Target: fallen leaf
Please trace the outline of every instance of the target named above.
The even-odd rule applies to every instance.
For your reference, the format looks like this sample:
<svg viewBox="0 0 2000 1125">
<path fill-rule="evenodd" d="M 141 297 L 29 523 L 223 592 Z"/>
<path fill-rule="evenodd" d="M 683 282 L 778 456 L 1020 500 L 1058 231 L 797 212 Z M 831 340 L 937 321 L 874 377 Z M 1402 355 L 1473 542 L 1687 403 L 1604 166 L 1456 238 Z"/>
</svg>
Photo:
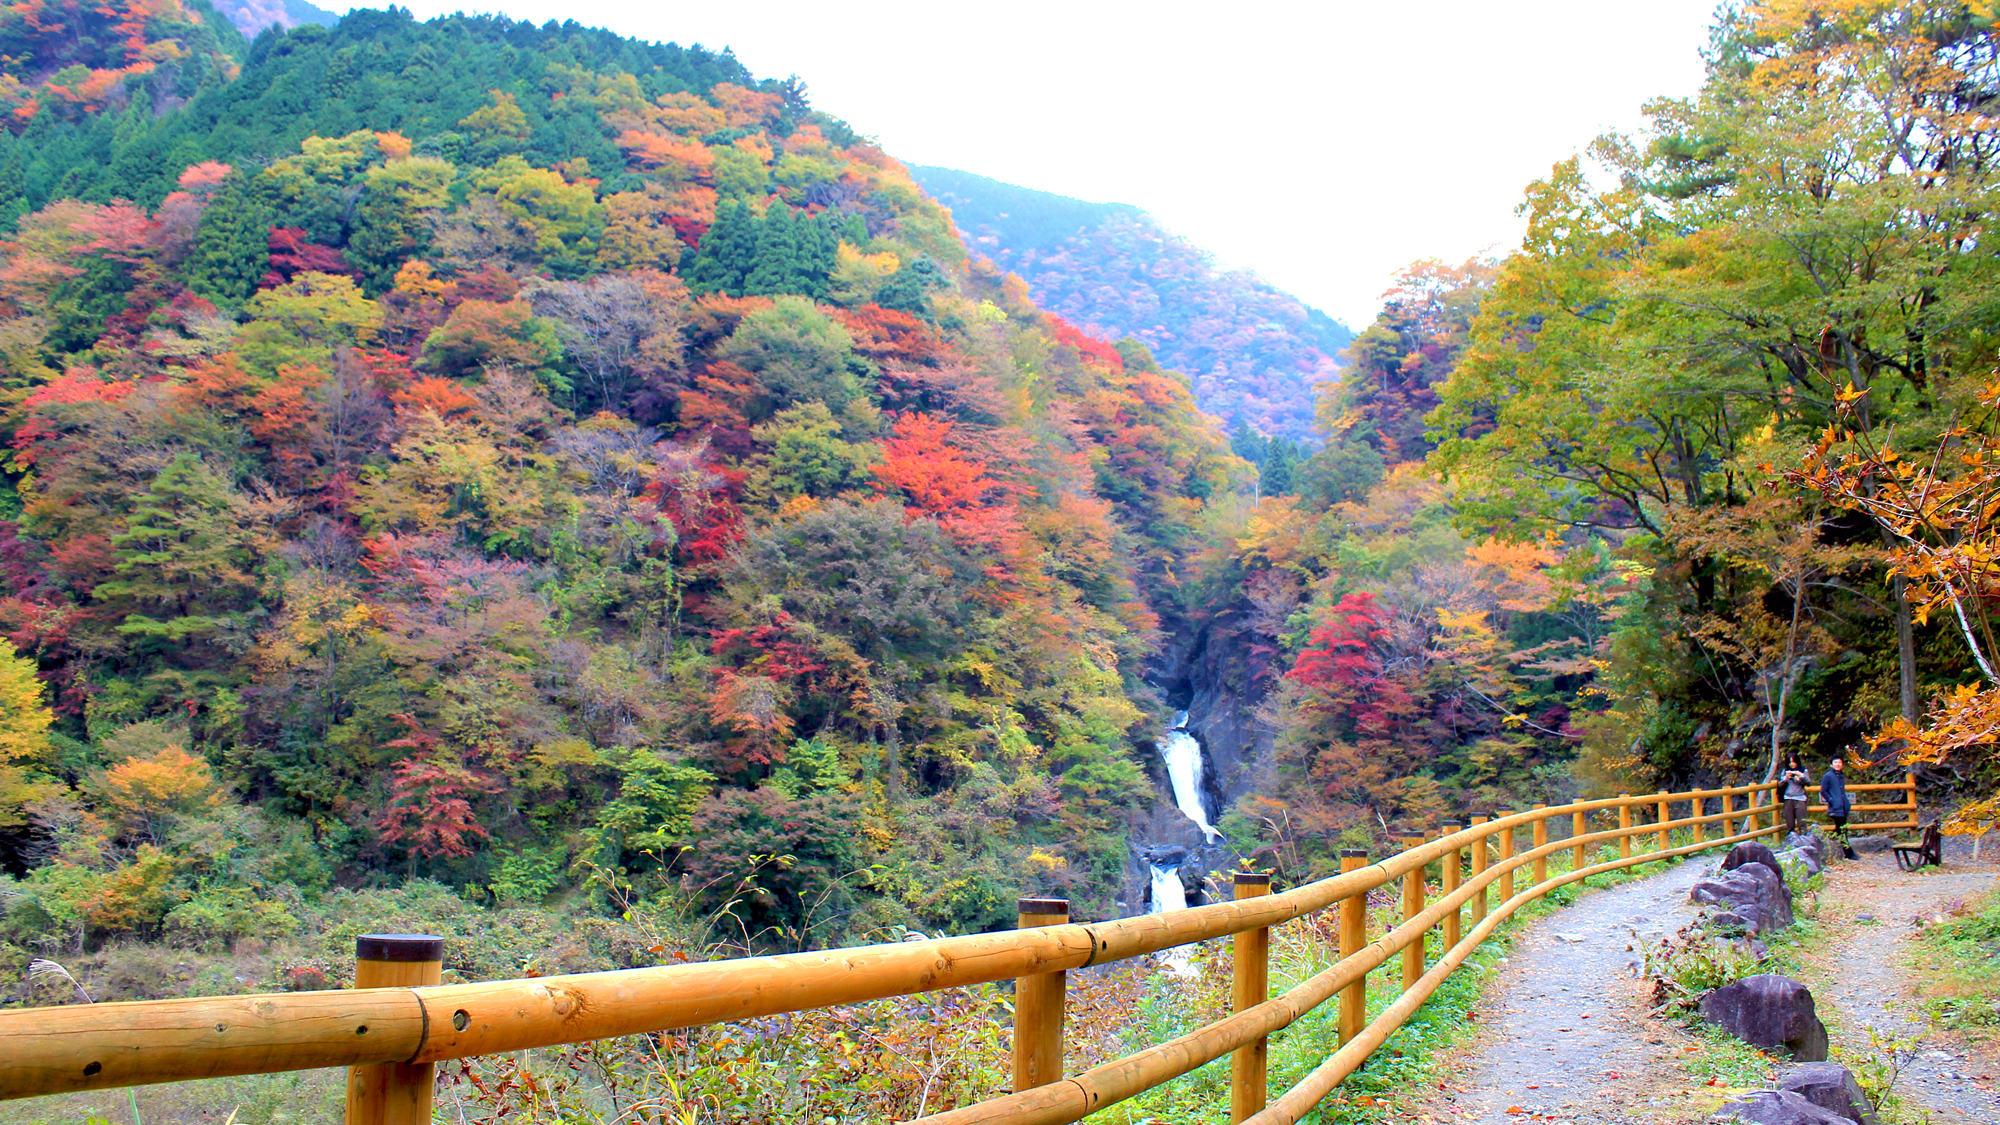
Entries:
<svg viewBox="0 0 2000 1125">
<path fill-rule="evenodd" d="M 1504 1113 L 1511 1115 L 1520 1115 L 1528 1112 L 1524 1107 L 1517 1105 L 1506 1107 Z"/>
</svg>

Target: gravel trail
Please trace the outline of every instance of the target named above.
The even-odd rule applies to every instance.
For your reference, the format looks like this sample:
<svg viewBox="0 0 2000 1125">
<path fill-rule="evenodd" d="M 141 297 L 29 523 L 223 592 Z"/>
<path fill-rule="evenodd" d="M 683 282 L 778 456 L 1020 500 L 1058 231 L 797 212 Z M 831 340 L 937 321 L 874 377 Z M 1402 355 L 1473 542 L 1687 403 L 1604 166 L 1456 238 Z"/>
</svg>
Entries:
<svg viewBox="0 0 2000 1125">
<path fill-rule="evenodd" d="M 1530 1121 L 1630 1125 L 1689 1121 L 1693 1110 L 1722 1100 L 1690 1089 L 1695 1083 L 1676 1062 L 1688 1038 L 1676 1027 L 1647 1015 L 1647 987 L 1632 970 L 1645 945 L 1680 928 L 1694 916 L 1687 892 L 1721 857 L 1711 852 L 1650 877 L 1586 894 L 1579 902 L 1531 925 L 1522 933 L 1475 1015 L 1483 1031 L 1449 1069 L 1455 1077 L 1413 1109 L 1414 1119 L 1484 1125 Z"/>
<path fill-rule="evenodd" d="M 1908 1041 L 1914 1046 L 1894 1088 L 1914 1117 L 1927 1111 L 1934 1125 L 1993 1125 L 2000 1122 L 2000 1096 L 1995 1093 L 2000 1063 L 1989 1046 L 1983 1050 L 1931 1029 L 1919 1001 L 1911 996 L 1907 942 L 1916 931 L 1916 917 L 1936 918 L 1954 903 L 1995 888 L 1997 877 L 1991 864 L 1976 865 L 1948 851 L 1944 869 L 1923 874 L 1901 873 L 1890 854 L 1864 855 L 1858 863 L 1834 865 L 1823 898 L 1826 912 L 1840 919 L 1837 943 L 1821 963 L 1833 973 L 1825 988 L 1814 990 L 1831 1002 L 1835 1047 L 1859 1056 L 1871 1055 L 1870 1028 L 1882 1037 Z M 1873 917 L 1872 925 L 1856 921 L 1859 914 Z"/>
<path fill-rule="evenodd" d="M 1703 1120 L 1726 1096 L 1686 1071 L 1678 1060 L 1696 1043 L 1679 1025 L 1648 1016 L 1648 986 L 1633 971 L 1645 945 L 1679 929 L 1696 915 L 1687 890 L 1719 862 L 1720 853 L 1708 853 L 1658 874 L 1592 894 L 1524 930 L 1473 1016 L 1482 1030 L 1447 1066 L 1451 1079 L 1409 1109 L 1408 1120 L 1486 1125 L 1532 1121 L 1596 1125 L 1679 1125 Z M 1820 902 L 1829 943 L 1810 957 L 1809 980 L 1831 1030 L 1836 1060 L 1853 1065 L 1877 1053 L 1869 1034 L 1906 1041 L 1896 1091 L 1903 1104 L 1897 1119 L 1934 1125 L 2000 1125 L 2000 1059 L 1991 1043 L 1980 1045 L 1930 1028 L 1913 993 L 1907 944 L 1919 915 L 1931 919 L 1997 884 L 2000 864 L 1975 862 L 1948 847 L 1945 869 L 1922 874 L 1901 873 L 1888 852 L 1832 864 Z"/>
</svg>

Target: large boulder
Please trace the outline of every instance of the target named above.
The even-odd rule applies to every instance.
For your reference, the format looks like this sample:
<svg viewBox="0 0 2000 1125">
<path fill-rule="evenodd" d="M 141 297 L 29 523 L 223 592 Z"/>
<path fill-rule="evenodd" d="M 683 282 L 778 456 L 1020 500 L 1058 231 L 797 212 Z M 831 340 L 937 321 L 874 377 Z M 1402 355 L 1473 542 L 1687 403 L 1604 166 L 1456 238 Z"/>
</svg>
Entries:
<svg viewBox="0 0 2000 1125">
<path fill-rule="evenodd" d="M 1750 934 L 1768 933 L 1791 925 L 1794 920 L 1790 892 L 1777 868 L 1760 862 L 1751 863 L 1723 873 L 1718 877 L 1697 882 L 1690 890 L 1692 902 L 1721 905 L 1725 910 L 1713 916 L 1717 922 L 1738 924 Z"/>
<path fill-rule="evenodd" d="M 1785 1091 L 1759 1090 L 1736 1098 L 1726 1103 L 1709 1120 L 1713 1122 L 1739 1122 L 1745 1125 L 1852 1125 L 1850 1120 L 1820 1107 L 1798 1094 Z"/>
<path fill-rule="evenodd" d="M 1735 870 L 1749 863 L 1760 863 L 1766 866 L 1783 881 L 1784 871 L 1776 854 L 1765 844 L 1753 841 L 1736 844 L 1729 852 L 1721 864 L 1722 870 L 1727 871 Z"/>
<path fill-rule="evenodd" d="M 1894 843 L 1888 836 L 1872 835 L 1851 837 L 1850 844 L 1859 853 L 1868 854 L 1888 851 Z"/>
<path fill-rule="evenodd" d="M 1829 1062 L 1817 1062 L 1799 1066 L 1785 1074 L 1777 1084 L 1779 1090 L 1797 1094 L 1815 1105 L 1857 1125 L 1879 1125 L 1879 1121 L 1856 1079 L 1845 1067 Z"/>
<path fill-rule="evenodd" d="M 1809 854 L 1815 863 L 1824 865 L 1827 849 L 1824 841 L 1814 829 L 1803 832 L 1789 834 L 1784 842 L 1784 850 L 1805 852 Z"/>
<path fill-rule="evenodd" d="M 1813 997 L 1804 984 L 1778 974 L 1761 974 L 1743 978 L 1712 991 L 1701 1003 L 1702 1018 L 1754 1046 L 1771 1052 L 1782 1048 L 1796 1060 L 1803 1062 L 1824 1062 L 1829 1054 L 1826 1028 L 1817 1017 Z"/>
</svg>

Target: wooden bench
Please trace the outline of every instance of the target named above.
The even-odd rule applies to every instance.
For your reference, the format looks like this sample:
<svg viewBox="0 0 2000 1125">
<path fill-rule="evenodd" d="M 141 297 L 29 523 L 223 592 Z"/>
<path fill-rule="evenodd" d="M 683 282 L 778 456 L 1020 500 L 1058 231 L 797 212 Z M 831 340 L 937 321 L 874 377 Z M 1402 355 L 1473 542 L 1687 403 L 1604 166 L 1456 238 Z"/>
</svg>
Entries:
<svg viewBox="0 0 2000 1125">
<path fill-rule="evenodd" d="M 1927 864 L 1941 866 L 1941 836 L 1939 823 L 1935 820 L 1924 826 L 1921 842 L 1897 844 L 1892 847 L 1900 867 L 1906 871 L 1913 871 Z"/>
</svg>

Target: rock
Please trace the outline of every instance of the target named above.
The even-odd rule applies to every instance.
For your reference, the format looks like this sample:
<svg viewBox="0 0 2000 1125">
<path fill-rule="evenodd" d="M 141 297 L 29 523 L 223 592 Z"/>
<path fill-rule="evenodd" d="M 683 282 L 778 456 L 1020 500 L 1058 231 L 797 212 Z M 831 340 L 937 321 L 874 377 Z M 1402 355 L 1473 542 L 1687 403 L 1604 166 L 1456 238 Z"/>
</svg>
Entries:
<svg viewBox="0 0 2000 1125">
<path fill-rule="evenodd" d="M 1856 914 L 1855 921 L 1861 923 L 1870 923 L 1878 920 L 1874 914 L 1863 912 Z"/>
<path fill-rule="evenodd" d="M 1816 862 L 1824 863 L 1826 851 L 1825 843 L 1816 830 L 1790 834 L 1784 842 L 1784 849 L 1808 852 Z"/>
<path fill-rule="evenodd" d="M 1816 852 L 1802 849 L 1791 849 L 1777 854 L 1780 864 L 1796 864 L 1803 867 L 1811 876 L 1819 874 L 1825 869 Z"/>
<path fill-rule="evenodd" d="M 1711 992 L 1701 1003 L 1702 1018 L 1756 1047 L 1767 1050 L 1785 1049 L 1796 1061 L 1821 1063 L 1827 1059 L 1828 1041 L 1825 1027 L 1817 1017 L 1813 997 L 1803 984 L 1778 974 L 1759 974 L 1741 979 Z"/>
<path fill-rule="evenodd" d="M 1770 869 L 1782 882 L 1784 878 L 1784 871 L 1775 853 L 1766 845 L 1755 841 L 1737 844 L 1732 848 L 1722 862 L 1722 869 L 1726 871 L 1737 869 L 1749 863 L 1761 863 Z"/>
<path fill-rule="evenodd" d="M 1557 940 L 1567 943 L 1580 943 L 1585 939 L 1579 935 L 1563 933 L 1558 933 L 1554 935 Z"/>
<path fill-rule="evenodd" d="M 1873 854 L 1888 851 L 1894 843 L 1887 836 L 1869 835 L 1852 838 L 1850 842 L 1855 851 L 1865 854 Z"/>
<path fill-rule="evenodd" d="M 1846 1068 L 1829 1062 L 1808 1064 L 1795 1068 L 1784 1075 L 1777 1084 L 1779 1090 L 1795 1093 L 1816 1105 L 1858 1125 L 1879 1125 L 1879 1121 L 1855 1078 Z"/>
<path fill-rule="evenodd" d="M 1690 891 L 1691 902 L 1720 904 L 1727 909 L 1727 915 L 1717 915 L 1714 920 L 1728 924 L 1731 917 L 1752 935 L 1771 932 L 1791 925 L 1793 921 L 1790 893 L 1781 876 L 1773 868 L 1756 861 L 1726 872 L 1718 877 L 1697 882 Z"/>
<path fill-rule="evenodd" d="M 1747 1125 L 1852 1125 L 1851 1120 L 1821 1108 L 1800 1095 L 1787 1091 L 1760 1090 L 1736 1098 L 1726 1103 L 1708 1120 L 1712 1122 L 1741 1122 Z"/>
</svg>

